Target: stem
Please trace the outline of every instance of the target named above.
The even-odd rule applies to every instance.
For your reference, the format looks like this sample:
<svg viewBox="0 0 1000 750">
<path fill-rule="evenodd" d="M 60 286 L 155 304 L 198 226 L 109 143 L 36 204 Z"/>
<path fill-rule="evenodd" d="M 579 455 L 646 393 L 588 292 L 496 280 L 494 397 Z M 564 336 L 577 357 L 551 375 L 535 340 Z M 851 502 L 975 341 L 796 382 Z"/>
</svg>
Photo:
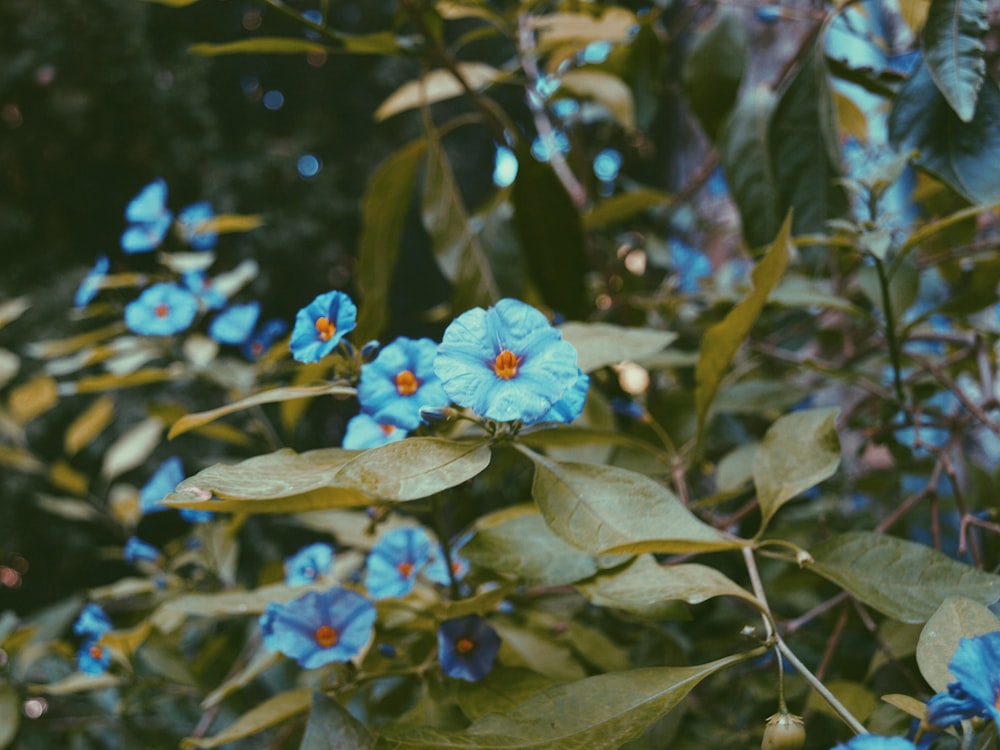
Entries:
<svg viewBox="0 0 1000 750">
<path fill-rule="evenodd" d="M 812 687 L 856 734 L 868 734 L 867 730 L 850 712 L 800 660 L 785 642 L 773 626 L 773 619 L 753 553 L 752 548 L 744 547 L 742 553 L 754 593 L 765 609 L 764 624 L 768 639 L 773 639 L 775 646 L 780 651 L 779 660 L 782 654 Z"/>
<path fill-rule="evenodd" d="M 901 406 L 905 404 L 905 396 L 902 385 L 901 367 L 899 345 L 896 333 L 896 324 L 894 312 L 892 308 L 889 282 L 884 263 L 878 257 L 872 256 L 878 277 L 885 319 L 886 336 L 893 370 L 893 384 L 897 400 Z"/>
</svg>

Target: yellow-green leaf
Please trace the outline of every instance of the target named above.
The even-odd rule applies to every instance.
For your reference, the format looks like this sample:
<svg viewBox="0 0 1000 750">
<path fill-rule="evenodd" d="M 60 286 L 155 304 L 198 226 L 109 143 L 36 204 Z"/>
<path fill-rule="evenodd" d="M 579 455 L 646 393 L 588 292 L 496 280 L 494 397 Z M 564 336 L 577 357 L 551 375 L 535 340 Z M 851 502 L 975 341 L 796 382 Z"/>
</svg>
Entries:
<svg viewBox="0 0 1000 750">
<path fill-rule="evenodd" d="M 628 132 L 636 127 L 634 98 L 628 85 L 620 77 L 602 71 L 586 69 L 569 71 L 560 77 L 560 81 L 563 86 L 581 97 L 592 99 L 603 106 L 620 126 Z"/>
<path fill-rule="evenodd" d="M 69 425 L 64 436 L 64 447 L 68 456 L 72 456 L 88 445 L 109 425 L 113 418 L 115 409 L 115 401 L 109 396 L 105 395 L 95 401 Z"/>
<path fill-rule="evenodd" d="M 213 56 L 233 54 L 299 54 L 336 52 L 336 49 L 323 44 L 303 39 L 276 37 L 258 37 L 250 39 L 244 39 L 231 42 L 217 44 L 207 43 L 198 43 L 190 45 L 188 51 L 193 54 L 205 56 Z"/>
<path fill-rule="evenodd" d="M 430 72 L 418 80 L 408 82 L 395 91 L 379 106 L 374 115 L 375 121 L 382 121 L 394 115 L 411 109 L 456 97 L 466 92 L 463 86 L 451 71 L 441 68 Z M 484 63 L 458 63 L 457 69 L 472 91 L 481 90 L 498 79 L 502 71 Z"/>
<path fill-rule="evenodd" d="M 59 396 L 57 383 L 53 378 L 46 376 L 39 376 L 13 389 L 10 394 L 8 405 L 11 417 L 20 425 L 24 425 L 51 409 L 58 403 Z"/>
</svg>

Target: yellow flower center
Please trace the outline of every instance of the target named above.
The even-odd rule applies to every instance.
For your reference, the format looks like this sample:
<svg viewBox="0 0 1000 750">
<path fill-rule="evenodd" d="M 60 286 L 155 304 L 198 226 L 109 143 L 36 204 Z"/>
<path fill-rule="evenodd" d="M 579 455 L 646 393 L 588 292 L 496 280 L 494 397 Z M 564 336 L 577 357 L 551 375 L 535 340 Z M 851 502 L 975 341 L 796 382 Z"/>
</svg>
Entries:
<svg viewBox="0 0 1000 750">
<path fill-rule="evenodd" d="M 337 331 L 336 324 L 325 317 L 320 317 L 315 321 L 315 326 L 318 338 L 323 341 L 328 341 L 333 338 Z"/>
<path fill-rule="evenodd" d="M 462 637 L 455 642 L 455 649 L 458 654 L 462 655 L 466 655 L 472 651 L 475 647 L 475 643 L 471 639 Z"/>
<path fill-rule="evenodd" d="M 338 642 L 339 638 L 338 633 L 330 625 L 322 625 L 316 629 L 314 636 L 316 641 L 321 648 L 331 648 Z"/>
<path fill-rule="evenodd" d="M 508 349 L 503 349 L 496 357 L 493 367 L 495 373 L 500 379 L 508 380 L 516 376 L 521 359 Z"/>
<path fill-rule="evenodd" d="M 397 392 L 400 396 L 409 396 L 414 394 L 419 387 L 420 383 L 412 372 L 408 370 L 404 370 L 397 375 L 395 379 L 395 383 Z"/>
</svg>

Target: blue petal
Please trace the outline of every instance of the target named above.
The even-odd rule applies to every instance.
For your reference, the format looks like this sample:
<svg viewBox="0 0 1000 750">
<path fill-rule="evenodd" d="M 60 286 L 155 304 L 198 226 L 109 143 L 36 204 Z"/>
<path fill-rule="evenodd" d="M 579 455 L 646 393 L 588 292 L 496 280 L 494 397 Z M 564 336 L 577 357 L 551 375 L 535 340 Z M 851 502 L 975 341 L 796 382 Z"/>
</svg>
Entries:
<svg viewBox="0 0 1000 750">
<path fill-rule="evenodd" d="M 404 527 L 387 532 L 373 547 L 368 557 L 366 565 L 365 587 L 375 599 L 406 596 L 413 588 L 417 574 L 429 561 L 431 553 L 430 539 L 421 527 Z M 407 574 L 400 570 L 400 565 L 410 566 Z"/>
<path fill-rule="evenodd" d="M 381 424 L 370 415 L 362 413 L 355 416 L 348 422 L 345 434 L 342 443 L 342 447 L 349 450 L 361 450 L 377 447 L 406 438 L 407 431 L 403 429 L 390 424 Z"/>
<path fill-rule="evenodd" d="M 962 638 L 956 651 L 949 664 L 949 669 L 956 678 L 961 690 L 971 698 L 978 701 L 983 711 L 991 713 L 995 720 L 1000 721 L 1000 713 L 997 708 L 997 704 L 1000 700 L 1000 631 L 971 638 Z"/>
<path fill-rule="evenodd" d="M 253 301 L 245 304 L 233 305 L 219 313 L 211 322 L 208 330 L 210 337 L 224 344 L 240 345 L 244 343 L 252 334 L 260 314 L 260 302 Z"/>
<path fill-rule="evenodd" d="M 179 456 L 172 456 L 162 462 L 156 471 L 140 490 L 140 507 L 143 513 L 148 513 L 167 509 L 163 506 L 159 505 L 160 501 L 168 494 L 174 491 L 184 478 L 183 462 Z"/>
<path fill-rule="evenodd" d="M 124 547 L 124 558 L 127 563 L 132 564 L 139 560 L 151 562 L 156 562 L 160 556 L 159 550 L 155 547 L 135 537 L 129 537 Z"/>
<path fill-rule="evenodd" d="M 262 324 L 259 328 L 241 347 L 241 351 L 248 360 L 255 361 L 266 353 L 277 339 L 284 335 L 288 328 L 287 322 L 280 319 L 270 319 Z"/>
<path fill-rule="evenodd" d="M 90 303 L 96 296 L 100 289 L 100 282 L 107 273 L 109 269 L 109 260 L 107 256 L 101 254 L 98 258 L 94 266 L 87 274 L 81 283 L 76 292 L 74 299 L 74 303 L 76 307 L 83 307 Z"/>
<path fill-rule="evenodd" d="M 78 635 L 90 636 L 95 638 L 99 638 L 112 629 L 111 620 L 100 606 L 94 603 L 88 603 L 83 608 L 73 626 L 73 632 Z"/>
<path fill-rule="evenodd" d="M 858 735 L 847 742 L 836 745 L 832 750 L 916 750 L 915 746 L 910 741 L 900 737 L 883 737 L 870 734 Z"/>
<path fill-rule="evenodd" d="M 166 182 L 161 178 L 159 178 L 143 188 L 137 196 L 132 199 L 126 207 L 125 216 L 128 221 L 146 223 L 155 222 L 161 219 L 164 215 L 169 213 L 166 208 L 167 188 Z"/>
<path fill-rule="evenodd" d="M 499 650 L 500 639 L 496 631 L 481 617 L 473 615 L 462 617 L 441 622 L 438 632 L 439 659 L 444 673 L 451 677 L 473 682 L 483 679 L 491 670 Z M 456 646 L 463 639 L 471 642 L 473 646 L 471 651 L 461 653 Z"/>
<path fill-rule="evenodd" d="M 127 227 L 121 238 L 121 249 L 128 254 L 132 254 L 151 251 L 158 247 L 163 242 L 172 220 L 170 216 L 166 215 L 154 221 L 134 224 Z"/>
<path fill-rule="evenodd" d="M 211 220 L 216 215 L 209 201 L 201 201 L 190 205 L 181 210 L 178 216 L 179 227 L 182 238 L 193 250 L 204 251 L 213 249 L 216 245 L 218 236 L 216 232 L 200 230 L 199 226 Z"/>
<path fill-rule="evenodd" d="M 578 379 L 562 398 L 552 406 L 549 412 L 539 421 L 554 421 L 566 423 L 572 423 L 582 412 L 585 405 L 589 388 L 589 376 L 580 370 Z"/>
<path fill-rule="evenodd" d="M 125 323 L 132 332 L 142 335 L 161 336 L 171 335 L 187 329 L 195 318 L 198 308 L 197 299 L 192 293 L 173 283 L 162 282 L 153 285 L 144 290 L 139 297 L 128 304 L 125 309 Z"/>
<path fill-rule="evenodd" d="M 322 543 L 313 543 L 301 549 L 293 555 L 285 560 L 284 567 L 287 584 L 291 586 L 306 585 L 329 573 L 333 563 L 334 551 L 330 545 Z"/>
</svg>

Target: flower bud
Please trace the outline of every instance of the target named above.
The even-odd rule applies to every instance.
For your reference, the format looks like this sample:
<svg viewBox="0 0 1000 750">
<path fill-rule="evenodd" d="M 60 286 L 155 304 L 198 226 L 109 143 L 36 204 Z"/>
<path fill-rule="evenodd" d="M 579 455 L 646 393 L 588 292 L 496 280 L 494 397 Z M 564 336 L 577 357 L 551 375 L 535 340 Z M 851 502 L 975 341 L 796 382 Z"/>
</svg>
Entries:
<svg viewBox="0 0 1000 750">
<path fill-rule="evenodd" d="M 786 712 L 780 712 L 769 717 L 766 722 L 766 726 L 761 745 L 762 750 L 801 750 L 805 742 L 806 734 L 802 717 Z"/>
</svg>

